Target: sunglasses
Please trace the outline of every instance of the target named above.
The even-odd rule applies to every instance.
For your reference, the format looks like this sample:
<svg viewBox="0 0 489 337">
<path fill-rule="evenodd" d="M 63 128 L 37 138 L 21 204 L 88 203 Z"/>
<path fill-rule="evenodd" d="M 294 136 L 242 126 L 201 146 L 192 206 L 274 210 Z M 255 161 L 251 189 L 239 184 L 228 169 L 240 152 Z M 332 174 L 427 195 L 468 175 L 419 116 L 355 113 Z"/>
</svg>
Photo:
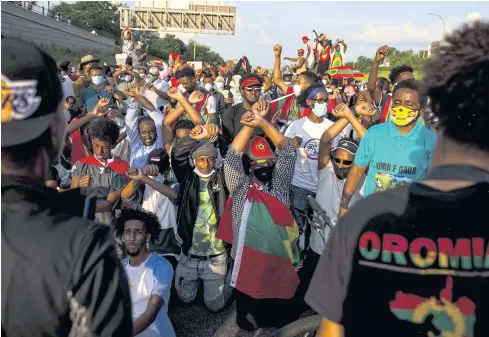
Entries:
<svg viewBox="0 0 489 337">
<path fill-rule="evenodd" d="M 337 164 L 343 163 L 346 166 L 352 165 L 353 161 L 349 160 L 343 160 L 335 157 L 334 159 Z"/>
<path fill-rule="evenodd" d="M 248 92 L 261 92 L 262 88 L 260 87 L 244 87 L 244 89 Z"/>
<path fill-rule="evenodd" d="M 327 103 L 329 103 L 329 100 L 327 99 L 321 98 L 319 99 L 311 99 L 311 101 L 315 102 L 316 104 L 316 102 L 320 104 Z"/>
</svg>

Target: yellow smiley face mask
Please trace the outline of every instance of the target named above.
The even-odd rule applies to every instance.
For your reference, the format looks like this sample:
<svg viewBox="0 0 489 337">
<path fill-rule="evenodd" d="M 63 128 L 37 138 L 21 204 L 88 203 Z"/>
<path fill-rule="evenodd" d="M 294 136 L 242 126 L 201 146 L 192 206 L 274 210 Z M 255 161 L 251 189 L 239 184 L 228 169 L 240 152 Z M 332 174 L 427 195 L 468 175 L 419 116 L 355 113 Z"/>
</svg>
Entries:
<svg viewBox="0 0 489 337">
<path fill-rule="evenodd" d="M 398 107 L 393 107 L 390 109 L 391 113 L 391 119 L 395 125 L 400 126 L 405 126 L 411 124 L 417 117 L 419 113 L 419 111 L 403 106 L 396 106 Z"/>
</svg>

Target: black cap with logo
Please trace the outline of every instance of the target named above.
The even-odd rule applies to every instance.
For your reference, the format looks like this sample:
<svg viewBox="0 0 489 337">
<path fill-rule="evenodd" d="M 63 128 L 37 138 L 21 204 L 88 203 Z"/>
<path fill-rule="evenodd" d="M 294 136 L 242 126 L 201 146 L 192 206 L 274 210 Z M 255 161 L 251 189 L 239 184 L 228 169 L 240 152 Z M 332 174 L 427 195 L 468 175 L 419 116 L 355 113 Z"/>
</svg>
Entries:
<svg viewBox="0 0 489 337">
<path fill-rule="evenodd" d="M 57 71 L 57 66 L 54 60 L 39 48 L 27 42 L 18 39 L 2 38 L 1 45 L 1 100 L 2 104 L 1 111 L 1 148 L 9 147 L 26 143 L 38 137 L 49 128 L 62 99 L 62 89 Z"/>
</svg>

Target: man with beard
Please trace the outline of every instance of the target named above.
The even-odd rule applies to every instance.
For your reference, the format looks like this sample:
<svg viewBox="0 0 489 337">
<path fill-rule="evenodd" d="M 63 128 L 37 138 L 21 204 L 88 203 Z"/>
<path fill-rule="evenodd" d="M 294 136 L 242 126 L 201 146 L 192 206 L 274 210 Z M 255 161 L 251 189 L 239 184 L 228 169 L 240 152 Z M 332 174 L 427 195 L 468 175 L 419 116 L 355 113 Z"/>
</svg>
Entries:
<svg viewBox="0 0 489 337">
<path fill-rule="evenodd" d="M 298 77 L 294 85 L 290 86 L 283 81 L 281 73 L 281 59 L 282 47 L 276 44 L 273 48 L 275 59 L 273 74 L 273 81 L 282 92 L 286 95 L 291 95 L 288 97 L 280 101 L 272 103 L 270 107 L 270 112 L 268 118 L 275 125 L 277 120 L 290 121 L 294 121 L 306 116 L 304 112 L 305 107 L 300 106 L 297 101 L 297 97 L 303 93 L 312 84 L 318 83 L 318 79 L 317 75 L 309 71 L 302 72 Z"/>
<path fill-rule="evenodd" d="M 221 219 L 218 236 L 232 245 L 231 255 L 234 260 L 231 286 L 235 288 L 236 307 L 237 313 L 236 322 L 241 329 L 254 330 L 260 327 L 279 327 L 290 322 L 291 311 L 289 305 L 299 283 L 298 277 L 294 268 L 300 259 L 297 245 L 298 227 L 289 209 L 289 188 L 292 178 L 296 156 L 292 143 L 266 120 L 268 105 L 261 109 L 247 112 L 241 118 L 242 128 L 231 144 L 224 166 L 224 171 L 231 198 Z M 268 143 L 263 137 L 256 136 L 251 139 L 255 128 L 261 128 L 277 149 L 275 155 Z M 278 269 L 280 276 L 273 275 Z"/>
<path fill-rule="evenodd" d="M 171 289 L 173 278 L 173 270 L 171 264 L 164 258 L 148 251 L 147 245 L 159 237 L 160 228 L 156 215 L 136 210 L 124 209 L 112 225 L 122 242 L 129 257 L 122 260 L 122 264 L 128 276 L 130 295 L 131 293 L 133 329 L 132 336 L 153 336 L 176 337 L 175 332 L 168 316 L 168 306 L 170 299 Z"/>
<path fill-rule="evenodd" d="M 81 218 L 85 199 L 77 189 L 61 193 L 44 186 L 49 169 L 58 158 L 64 142 L 66 122 L 62 110 L 62 91 L 55 62 L 51 57 L 32 44 L 15 39 L 2 38 L 1 64 L 2 80 L 1 160 L 2 186 L 1 198 L 2 218 L 1 252 L 2 258 L 1 274 L 2 290 L 2 336 L 76 336 L 80 337 L 99 336 L 132 336 L 131 310 L 127 279 L 115 253 L 115 244 L 109 228 Z"/>
<path fill-rule="evenodd" d="M 222 123 L 222 136 L 220 137 L 219 146 L 220 152 L 222 157 L 225 158 L 230 145 L 243 126 L 240 122 L 242 115 L 247 111 L 252 110 L 254 105 L 259 101 L 261 95 L 261 91 L 264 83 L 263 79 L 260 75 L 254 74 L 247 74 L 242 77 L 239 83 L 240 91 L 243 97 L 244 101 L 229 108 L 223 112 Z M 260 129 L 255 129 L 253 135 L 259 135 L 263 136 L 263 131 Z"/>
<path fill-rule="evenodd" d="M 489 22 L 475 21 L 446 36 L 437 56 L 429 60 L 424 70 L 427 93 L 432 101 L 433 113 L 440 119 L 439 131 L 430 169 L 423 181 L 378 193 L 357 202 L 335 227 L 318 265 L 305 300 L 323 319 L 318 335 L 323 337 L 396 336 L 401 337 L 424 336 L 462 336 L 489 337 L 489 313 L 488 296 L 489 284 L 489 257 L 487 247 L 489 236 L 489 122 L 488 106 Z M 393 106 L 398 99 L 400 82 L 393 99 Z M 420 151 L 403 154 L 407 156 L 423 155 Z M 360 155 L 365 137 L 356 156 Z"/>
<path fill-rule="evenodd" d="M 184 92 L 185 97 L 189 98 L 191 94 L 195 91 L 200 91 L 204 95 L 204 99 L 195 104 L 193 104 L 194 108 L 198 111 L 206 123 L 218 123 L 218 120 L 216 118 L 216 100 L 214 96 L 207 93 L 207 91 L 196 83 L 195 74 L 194 69 L 187 67 L 180 70 L 175 73 L 176 78 Z"/>
<path fill-rule="evenodd" d="M 340 216 L 346 213 L 351 197 L 357 189 L 364 174 L 368 170 L 364 192 L 365 196 L 401 185 L 410 183 L 422 179 L 431 162 L 432 153 L 436 139 L 436 133 L 417 122 L 425 107 L 426 99 L 422 96 L 421 85 L 414 80 L 406 80 L 398 84 L 394 93 L 391 111 L 394 119 L 385 123 L 373 126 L 367 132 L 361 143 L 352 168 L 345 183 L 340 210 Z"/>
<path fill-rule="evenodd" d="M 129 138 L 130 143 L 131 157 L 130 166 L 142 168 L 146 165 L 146 159 L 148 154 L 152 151 L 158 148 L 163 148 L 163 143 L 161 130 L 164 117 L 162 112 L 157 110 L 144 96 L 140 95 L 140 89 L 136 86 L 127 83 L 126 91 L 131 98 L 131 102 L 128 107 L 125 119 L 127 137 Z M 148 116 L 138 117 L 141 105 L 145 107 L 148 114 Z"/>
</svg>

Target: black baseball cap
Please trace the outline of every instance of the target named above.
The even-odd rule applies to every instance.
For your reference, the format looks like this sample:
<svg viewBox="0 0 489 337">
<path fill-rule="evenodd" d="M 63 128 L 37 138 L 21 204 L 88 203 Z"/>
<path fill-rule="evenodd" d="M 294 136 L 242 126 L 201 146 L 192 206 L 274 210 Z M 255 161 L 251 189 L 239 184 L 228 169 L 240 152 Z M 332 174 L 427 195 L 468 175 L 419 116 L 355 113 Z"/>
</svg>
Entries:
<svg viewBox="0 0 489 337">
<path fill-rule="evenodd" d="M 160 174 L 162 174 L 166 172 L 169 168 L 170 167 L 170 163 L 168 154 L 165 150 L 165 149 L 160 148 L 152 151 L 148 154 L 147 160 L 147 164 L 150 165 L 154 165 L 158 166 Z"/>
<path fill-rule="evenodd" d="M 9 147 L 26 143 L 38 137 L 49 128 L 58 108 L 63 96 L 56 63 L 50 56 L 37 47 L 27 42 L 18 39 L 2 38 L 1 43 L 1 98 L 2 102 L 1 113 L 1 147 Z"/>
</svg>

